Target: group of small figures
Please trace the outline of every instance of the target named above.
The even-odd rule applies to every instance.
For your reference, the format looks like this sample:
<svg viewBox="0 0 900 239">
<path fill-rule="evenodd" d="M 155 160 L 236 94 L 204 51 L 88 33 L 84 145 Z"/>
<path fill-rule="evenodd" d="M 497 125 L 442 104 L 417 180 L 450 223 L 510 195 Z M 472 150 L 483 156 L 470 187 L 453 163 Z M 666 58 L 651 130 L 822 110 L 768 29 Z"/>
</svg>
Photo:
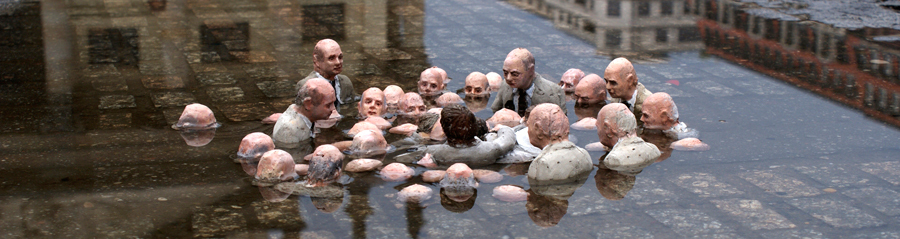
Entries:
<svg viewBox="0 0 900 239">
<path fill-rule="evenodd" d="M 292 193 L 314 196 L 323 194 L 315 188 L 326 188 L 341 181 L 342 172 L 358 173 L 374 171 L 385 181 L 405 181 L 417 174 L 410 166 L 428 168 L 419 175 L 425 183 L 435 183 L 448 192 L 454 192 L 451 199 L 465 201 L 472 195 L 467 193 L 482 183 L 498 183 L 504 178 L 499 172 L 479 168 L 495 164 L 529 163 L 526 175 L 531 186 L 560 184 L 588 177 L 594 166 L 628 175 L 637 174 L 652 163 L 664 160 L 675 150 L 706 150 L 710 147 L 698 139 L 698 133 L 679 120 L 677 108 L 667 93 L 652 93 L 639 83 L 632 64 L 625 58 L 616 58 L 606 68 L 603 77 L 571 68 L 557 84 L 534 73 L 534 58 L 527 49 L 518 48 L 509 53 L 503 64 L 503 74 L 473 72 L 465 78 L 464 98 L 443 89 L 450 80 L 444 70 L 434 67 L 423 70 L 418 83 L 418 92 L 404 92 L 400 86 L 390 85 L 383 89 L 372 87 L 357 96 L 349 77 L 341 75 L 343 55 L 336 41 L 325 39 L 316 44 L 313 55 L 314 69 L 309 76 L 297 83 L 297 97 L 284 113 L 273 114 L 262 121 L 274 125 L 271 136 L 261 132 L 252 133 L 243 138 L 237 154 L 247 173 L 253 175 L 260 186 L 290 183 L 279 190 L 282 200 Z M 186 107 L 176 128 L 191 130 L 214 128 L 218 126 L 210 109 L 197 103 Z M 401 190 L 396 198 L 405 202 L 421 202 L 430 199 L 434 191 L 427 185 L 415 184 Z M 343 132 L 345 139 L 322 142 L 316 138 L 322 129 L 333 127 L 345 118 L 358 120 L 350 130 Z M 523 201 L 529 196 L 521 186 L 504 185 L 493 188 L 493 196 L 503 201 Z M 596 130 L 600 141 L 581 148 L 570 140 L 569 129 Z M 589 115 L 570 125 L 565 102 L 573 98 L 576 109 L 597 109 Z M 495 114 L 485 121 L 472 114 L 485 108 L 487 100 L 494 91 L 498 93 L 491 107 Z M 595 165 L 587 150 L 608 152 Z M 357 100 L 357 111 L 341 114 L 340 109 Z M 393 162 L 384 166 L 385 156 L 389 153 Z M 385 135 L 394 136 L 398 139 L 388 144 Z"/>
</svg>

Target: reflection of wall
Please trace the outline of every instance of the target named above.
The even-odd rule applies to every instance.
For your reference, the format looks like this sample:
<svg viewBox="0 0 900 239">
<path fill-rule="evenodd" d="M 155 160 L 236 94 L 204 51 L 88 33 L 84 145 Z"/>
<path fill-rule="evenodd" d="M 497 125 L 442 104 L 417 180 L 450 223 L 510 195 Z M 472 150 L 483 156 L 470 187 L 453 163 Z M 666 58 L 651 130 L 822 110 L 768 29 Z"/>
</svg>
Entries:
<svg viewBox="0 0 900 239">
<path fill-rule="evenodd" d="M 599 54 L 622 56 L 640 57 L 671 51 L 697 49 L 702 47 L 696 27 L 697 12 L 694 1 L 687 0 L 510 0 L 515 4 L 549 18 L 553 21 L 555 26 L 581 38 L 595 43 Z"/>
<path fill-rule="evenodd" d="M 794 84 L 858 109 L 875 118 L 900 126 L 900 64 L 900 51 L 884 45 L 867 41 L 846 30 L 815 22 L 802 22 L 794 16 L 771 14 L 766 17 L 743 10 L 741 4 L 733 1 L 714 1 L 707 0 L 701 4 L 705 19 L 698 23 L 704 41 L 709 52 L 777 78 Z M 862 34 L 869 35 L 871 31 L 863 30 Z"/>
<path fill-rule="evenodd" d="M 250 49 L 250 27 L 248 22 L 239 22 L 223 21 L 221 22 L 210 22 L 200 25 L 201 59 L 204 63 L 223 61 L 230 61 L 240 59 L 246 59 Z"/>
</svg>

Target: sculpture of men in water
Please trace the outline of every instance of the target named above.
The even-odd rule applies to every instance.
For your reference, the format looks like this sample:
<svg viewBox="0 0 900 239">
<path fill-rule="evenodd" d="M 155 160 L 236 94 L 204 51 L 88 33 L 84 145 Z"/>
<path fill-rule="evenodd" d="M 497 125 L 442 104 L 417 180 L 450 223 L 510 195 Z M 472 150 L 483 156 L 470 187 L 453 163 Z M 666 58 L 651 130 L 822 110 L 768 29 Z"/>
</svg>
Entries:
<svg viewBox="0 0 900 239">
<path fill-rule="evenodd" d="M 334 108 L 334 90 L 326 80 L 320 79 L 310 79 L 300 88 L 294 102 L 279 118 L 274 127 L 272 137 L 276 145 L 281 148 L 295 148 L 299 146 L 300 142 L 316 137 L 313 122 L 329 118 Z"/>
<path fill-rule="evenodd" d="M 593 168 L 590 156 L 586 151 L 568 140 L 569 126 L 568 119 L 563 111 L 557 105 L 546 103 L 538 105 L 532 110 L 527 119 L 528 133 L 531 144 L 543 149 L 530 165 L 527 175 L 529 179 L 541 181 L 554 180 L 563 180 L 576 177 L 582 174 L 590 172 Z"/>
<path fill-rule="evenodd" d="M 602 106 L 606 104 L 606 82 L 599 76 L 595 74 L 589 74 L 582 79 L 574 88 L 574 96 L 576 100 L 576 106 L 583 107 L 598 105 Z"/>
<path fill-rule="evenodd" d="M 351 80 L 346 76 L 341 74 L 343 69 L 343 54 L 339 44 L 335 41 L 331 39 L 324 39 L 317 42 L 313 51 L 313 57 L 314 69 L 307 77 L 297 83 L 297 88 L 302 87 L 307 80 L 317 78 L 326 80 L 334 89 L 335 93 L 335 109 L 338 110 L 340 105 L 349 103 L 357 99 Z"/>
<path fill-rule="evenodd" d="M 385 97 L 386 113 L 396 113 L 399 108 L 399 103 L 405 93 L 399 86 L 395 85 L 388 85 L 383 91 Z"/>
<path fill-rule="evenodd" d="M 358 104 L 359 117 L 363 118 L 372 116 L 373 117 L 381 117 L 385 112 L 385 102 L 386 100 L 384 92 L 380 89 L 375 87 L 372 87 L 363 92 L 362 98 Z"/>
<path fill-rule="evenodd" d="M 556 84 L 545 79 L 535 72 L 534 56 L 527 49 L 521 48 L 513 49 L 504 61 L 503 70 L 506 80 L 506 84 L 502 84 L 494 102 L 491 107 L 492 111 L 497 111 L 503 108 L 511 109 L 522 115 L 529 106 L 544 103 L 552 103 L 558 105 L 565 113 L 565 95 L 562 89 Z"/>
<path fill-rule="evenodd" d="M 443 93 L 444 87 L 444 80 L 438 68 L 433 67 L 424 70 L 420 75 L 418 83 L 418 92 L 421 96 L 425 96 L 434 97 L 439 95 Z"/>
<path fill-rule="evenodd" d="M 481 95 L 490 94 L 490 85 L 487 76 L 480 72 L 472 72 L 466 77 L 465 82 L 465 88 L 464 88 L 466 95 L 481 96 Z"/>
<path fill-rule="evenodd" d="M 624 58 L 616 58 L 608 65 L 604 73 L 604 78 L 606 82 L 606 88 L 609 95 L 613 99 L 609 99 L 610 103 L 622 103 L 637 116 L 641 115 L 644 100 L 652 93 L 648 90 L 640 83 L 638 82 L 638 78 L 631 62 Z"/>
<path fill-rule="evenodd" d="M 664 92 L 657 92 L 646 98 L 640 119 L 643 123 L 644 130 L 640 136 L 646 141 L 654 144 L 661 150 L 662 154 L 656 161 L 661 161 L 669 157 L 674 148 L 678 148 L 681 150 L 706 150 L 710 147 L 696 139 L 699 135 L 697 131 L 688 127 L 685 123 L 679 121 L 679 116 L 678 109 L 671 96 Z"/>
<path fill-rule="evenodd" d="M 464 163 L 473 167 L 493 164 L 497 159 L 505 154 L 515 146 L 515 134 L 510 127 L 501 126 L 495 136 L 487 137 L 488 141 L 483 141 L 477 138 L 484 131 L 482 127 L 486 128 L 486 124 L 482 121 L 478 120 L 465 106 L 459 105 L 452 105 L 442 109 L 440 123 L 447 138 L 447 144 L 427 145 L 423 152 L 433 155 L 435 162 L 440 165 L 448 165 L 456 163 Z"/>
<path fill-rule="evenodd" d="M 627 174 L 635 174 L 640 172 L 644 168 L 653 163 L 661 154 L 658 148 L 654 145 L 646 142 L 636 135 L 637 125 L 633 115 L 624 104 L 618 103 L 614 103 L 606 105 L 602 108 L 597 117 L 597 130 L 601 142 L 604 146 L 612 148 L 602 161 L 607 168 Z"/>
<path fill-rule="evenodd" d="M 557 84 L 567 93 L 575 92 L 575 88 L 579 83 L 585 75 L 585 73 L 579 69 L 571 68 L 565 72 L 562 76 L 560 82 Z"/>
</svg>

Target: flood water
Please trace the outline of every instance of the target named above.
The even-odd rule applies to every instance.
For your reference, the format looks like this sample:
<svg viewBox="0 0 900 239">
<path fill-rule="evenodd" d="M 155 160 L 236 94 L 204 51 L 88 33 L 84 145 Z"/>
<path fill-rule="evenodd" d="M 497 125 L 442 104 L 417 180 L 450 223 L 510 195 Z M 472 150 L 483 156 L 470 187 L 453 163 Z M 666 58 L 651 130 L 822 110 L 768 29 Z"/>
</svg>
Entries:
<svg viewBox="0 0 900 239">
<path fill-rule="evenodd" d="M 900 238 L 900 70 L 896 28 L 826 17 L 818 22 L 735 1 L 536 1 L 412 0 L 397 1 L 175 0 L 94 0 L 38 1 L 25 0 L 0 2 L 0 187 L 0 230 L 3 238 L 160 238 L 164 237 L 295 238 L 569 238 L 843 238 Z M 344 53 L 344 73 L 351 78 L 357 91 L 394 84 L 414 92 L 420 71 L 438 65 L 453 79 L 446 89 L 457 91 L 470 71 L 500 72 L 506 53 L 521 46 L 535 54 L 537 72 L 554 82 L 570 67 L 601 75 L 613 57 L 624 56 L 634 61 L 639 80 L 651 91 L 670 93 L 679 107 L 681 121 L 698 131 L 711 150 L 700 152 L 677 151 L 632 178 L 595 168 L 570 197 L 531 197 L 525 202 L 507 203 L 491 197 L 493 187 L 510 183 L 531 189 L 524 175 L 528 165 L 497 165 L 486 167 L 505 175 L 500 183 L 482 183 L 471 201 L 460 203 L 440 198 L 438 185 L 428 184 L 436 194 L 420 206 L 397 202 L 396 193 L 409 184 L 422 183 L 420 176 L 403 182 L 385 182 L 374 173 L 348 174 L 342 180 L 343 197 L 321 198 L 293 195 L 279 202 L 268 202 L 234 158 L 242 136 L 254 132 L 273 133 L 260 119 L 285 110 L 293 98 L 293 84 L 312 72 L 312 46 L 321 38 L 337 39 Z M 209 106 L 223 125 L 208 145 L 189 147 L 178 132 L 171 129 L 185 105 L 196 102 Z M 599 140 L 595 131 L 571 131 L 578 147 Z M 568 101 L 568 115 L 571 123 L 596 112 L 577 110 Z M 896 19 L 896 11 L 869 3 L 882 11 L 869 14 L 878 19 Z M 483 105 L 468 105 L 485 119 L 493 113 Z M 355 122 L 348 116 L 337 127 L 348 129 Z M 814 3 L 801 11 L 826 11 Z M 604 152 L 590 152 L 595 164 Z M 823 16 L 798 11 L 814 20 Z M 356 112 L 352 105 L 341 112 Z"/>
</svg>

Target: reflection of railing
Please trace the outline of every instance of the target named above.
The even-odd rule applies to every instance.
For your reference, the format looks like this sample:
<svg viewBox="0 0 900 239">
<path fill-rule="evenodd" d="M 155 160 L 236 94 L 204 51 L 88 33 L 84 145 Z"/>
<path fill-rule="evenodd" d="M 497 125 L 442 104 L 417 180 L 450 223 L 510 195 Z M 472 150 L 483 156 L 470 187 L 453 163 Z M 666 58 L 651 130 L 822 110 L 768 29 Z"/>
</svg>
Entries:
<svg viewBox="0 0 900 239">
<path fill-rule="evenodd" d="M 779 79 L 796 85 L 858 109 L 873 117 L 900 127 L 900 75 L 898 71 L 899 54 L 894 51 L 851 35 L 843 34 L 843 30 L 820 24 L 800 24 L 796 21 L 785 21 L 774 19 L 766 19 L 735 10 L 734 5 L 718 5 L 712 3 L 717 1 L 708 1 L 706 18 L 697 22 L 708 52 Z M 724 6 L 726 11 L 721 14 L 715 14 L 717 7 Z M 730 23 L 734 28 L 727 27 Z"/>
</svg>

